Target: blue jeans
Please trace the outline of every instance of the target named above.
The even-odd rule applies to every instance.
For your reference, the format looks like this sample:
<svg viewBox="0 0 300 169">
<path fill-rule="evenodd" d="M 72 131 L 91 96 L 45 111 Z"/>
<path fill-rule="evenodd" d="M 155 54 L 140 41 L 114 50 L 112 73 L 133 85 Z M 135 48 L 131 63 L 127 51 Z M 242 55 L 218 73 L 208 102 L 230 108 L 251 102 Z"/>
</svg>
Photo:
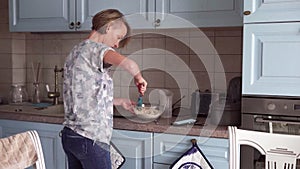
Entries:
<svg viewBox="0 0 300 169">
<path fill-rule="evenodd" d="M 68 160 L 69 169 L 111 169 L 111 162 L 110 158 L 109 145 L 108 145 L 104 143 L 96 143 L 92 140 L 82 136 L 76 133 L 72 130 L 66 127 L 62 130 L 62 142 L 63 148 L 67 156 Z"/>
</svg>

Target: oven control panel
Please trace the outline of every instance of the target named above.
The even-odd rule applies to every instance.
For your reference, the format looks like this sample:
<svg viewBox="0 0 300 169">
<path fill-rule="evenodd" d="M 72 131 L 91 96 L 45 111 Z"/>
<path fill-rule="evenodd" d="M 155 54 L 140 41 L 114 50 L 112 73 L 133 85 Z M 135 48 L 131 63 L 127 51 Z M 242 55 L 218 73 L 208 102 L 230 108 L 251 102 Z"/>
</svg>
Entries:
<svg viewBox="0 0 300 169">
<path fill-rule="evenodd" d="M 242 100 L 242 113 L 259 114 L 281 115 L 292 116 L 300 116 L 300 99 L 295 99 L 275 98 L 261 98 L 247 97 L 243 97 Z"/>
</svg>

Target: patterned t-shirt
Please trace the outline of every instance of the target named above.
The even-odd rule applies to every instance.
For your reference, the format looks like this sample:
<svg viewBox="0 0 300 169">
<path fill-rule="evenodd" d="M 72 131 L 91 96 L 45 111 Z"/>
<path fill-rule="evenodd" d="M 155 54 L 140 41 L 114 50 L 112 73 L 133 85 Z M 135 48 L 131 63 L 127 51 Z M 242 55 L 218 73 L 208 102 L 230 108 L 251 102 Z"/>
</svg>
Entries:
<svg viewBox="0 0 300 169">
<path fill-rule="evenodd" d="M 85 40 L 74 47 L 66 59 L 64 67 L 64 77 L 63 92 L 65 115 L 64 125 L 72 129 L 79 134 L 95 141 L 109 144 L 112 135 L 113 119 L 113 84 L 112 79 L 108 73 L 109 69 L 103 61 L 104 53 L 108 50 L 113 50 L 113 49 L 101 43 L 97 43 L 90 40 Z"/>
</svg>

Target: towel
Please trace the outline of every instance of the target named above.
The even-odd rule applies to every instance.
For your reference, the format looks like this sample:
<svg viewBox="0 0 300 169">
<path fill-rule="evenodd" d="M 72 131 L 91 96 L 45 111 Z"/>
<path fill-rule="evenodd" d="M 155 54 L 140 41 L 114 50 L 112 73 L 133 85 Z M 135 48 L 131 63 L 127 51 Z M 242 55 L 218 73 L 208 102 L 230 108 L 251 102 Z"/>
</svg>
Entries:
<svg viewBox="0 0 300 169">
<path fill-rule="evenodd" d="M 170 169 L 213 169 L 212 165 L 209 162 L 200 149 L 196 143 L 196 140 L 192 139 L 193 146 L 187 151 L 170 166 Z"/>
<path fill-rule="evenodd" d="M 31 137 L 30 132 L 24 132 L 15 135 L 0 139 L 0 169 L 23 169 L 28 167 L 32 165 L 38 160 L 38 156 L 35 147 L 34 143 Z"/>
<path fill-rule="evenodd" d="M 125 162 L 125 158 L 113 143 L 111 142 L 110 148 L 110 152 L 112 167 L 112 169 L 119 169 Z"/>
</svg>

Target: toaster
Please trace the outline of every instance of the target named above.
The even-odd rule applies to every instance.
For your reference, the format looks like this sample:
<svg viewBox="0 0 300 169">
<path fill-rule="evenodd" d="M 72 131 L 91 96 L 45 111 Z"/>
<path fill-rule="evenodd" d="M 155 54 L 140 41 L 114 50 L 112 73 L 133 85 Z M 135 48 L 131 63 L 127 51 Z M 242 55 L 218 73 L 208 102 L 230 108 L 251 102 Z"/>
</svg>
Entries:
<svg viewBox="0 0 300 169">
<path fill-rule="evenodd" d="M 206 117 L 208 115 L 211 103 L 212 97 L 212 93 L 208 90 L 203 91 L 205 92 L 201 92 L 200 90 L 196 90 L 192 93 L 191 104 L 191 114 L 195 116 L 202 116 Z"/>
</svg>

